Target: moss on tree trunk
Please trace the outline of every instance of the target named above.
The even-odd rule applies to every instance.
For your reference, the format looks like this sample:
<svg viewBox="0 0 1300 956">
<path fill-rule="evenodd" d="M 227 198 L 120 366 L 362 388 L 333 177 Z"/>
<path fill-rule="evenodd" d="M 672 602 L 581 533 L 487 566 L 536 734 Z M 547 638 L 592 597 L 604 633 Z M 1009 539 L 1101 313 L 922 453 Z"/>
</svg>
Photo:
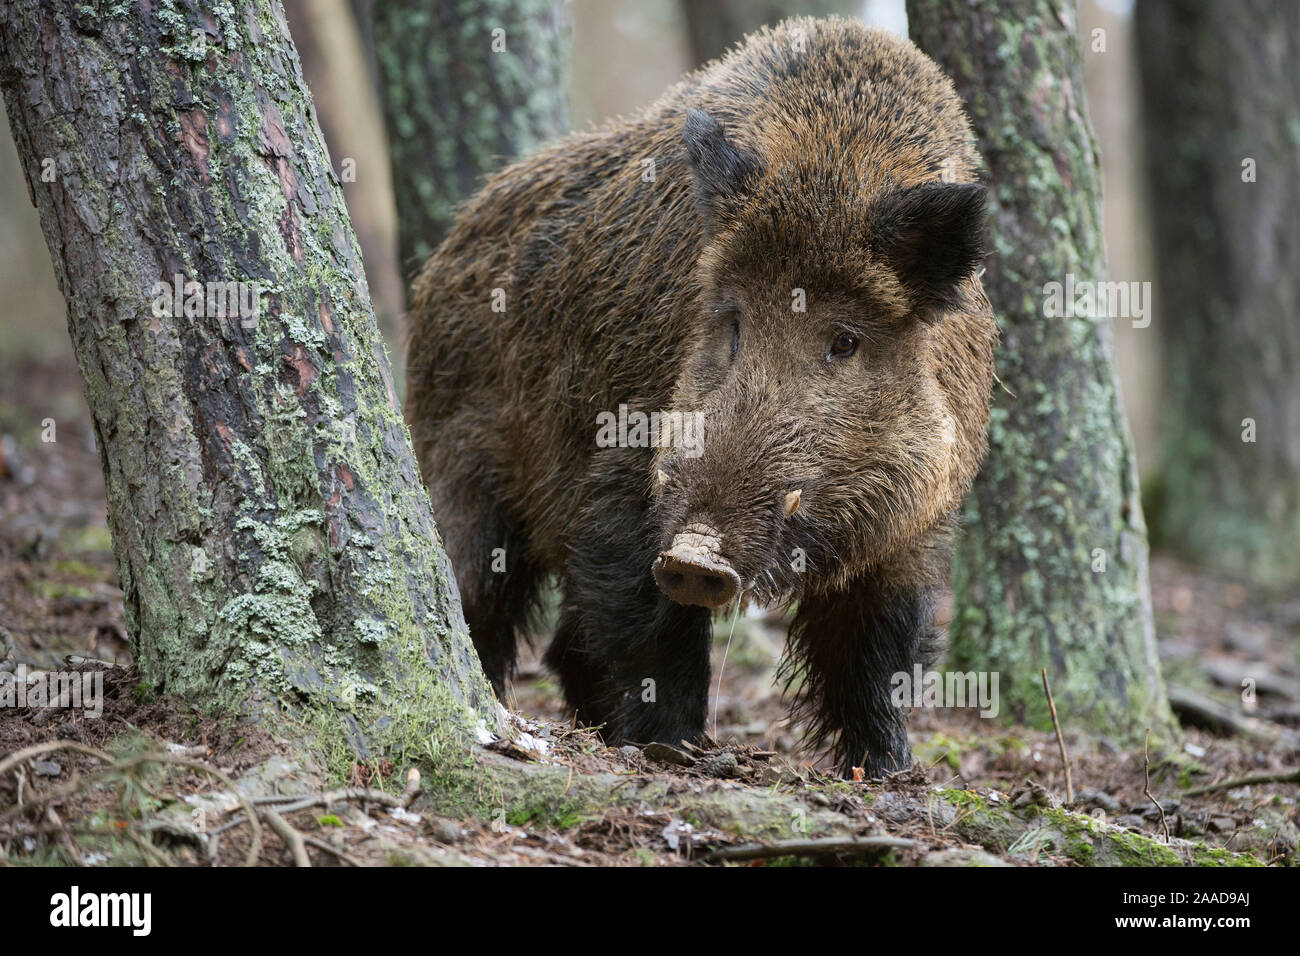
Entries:
<svg viewBox="0 0 1300 956">
<path fill-rule="evenodd" d="M 1300 389 L 1295 386 L 1300 360 L 1300 66 L 1300 5 L 1294 3 L 1160 0 L 1138 4 L 1136 17 L 1144 104 L 1145 144 L 1157 271 L 1156 301 L 1167 392 L 1162 398 L 1162 453 L 1159 480 L 1151 497 L 1153 538 L 1206 565 L 1273 585 L 1300 581 Z"/>
<path fill-rule="evenodd" d="M 1098 156 L 1086 108 L 1074 5 L 1060 0 L 1017 0 L 996 4 L 949 0 L 909 0 L 907 7 L 912 38 L 952 76 L 968 107 L 990 182 L 992 250 L 983 280 L 1002 332 L 988 458 L 967 502 L 954 567 L 953 657 L 959 667 L 1000 671 L 1003 715 L 1041 727 L 1051 727 L 1038 669 L 1047 668 L 1062 721 L 1068 727 L 1106 733 L 1126 743 L 1140 740 L 1146 727 L 1166 735 L 1174 732 L 1156 654 L 1147 570 L 1147 545 L 1130 437 L 1119 400 L 1110 318 L 1052 316 L 1044 307 L 1047 283 L 1105 280 Z"/>
<path fill-rule="evenodd" d="M 402 275 L 407 278 L 424 263 L 454 220 L 455 205 L 477 192 L 485 177 L 569 129 L 565 83 L 569 39 L 561 3 L 556 0 L 385 0 L 370 5 L 370 24 L 389 139 L 393 181 L 399 216 L 399 250 Z"/>
<path fill-rule="evenodd" d="M 154 690 L 187 696 L 204 707 L 242 708 L 304 729 L 340 764 L 386 751 L 468 756 L 467 728 L 498 713 L 473 651 L 392 387 L 356 244 L 279 5 L 271 0 L 203 4 L 193 0 L 88 4 L 67 0 L 15 0 L 0 7 L 0 67 L 9 119 L 68 307 L 69 325 L 104 466 L 110 522 L 129 630 L 141 675 Z M 241 283 L 252 314 L 237 314 L 208 284 Z M 185 306 L 175 315 L 169 292 L 179 281 Z"/>
</svg>

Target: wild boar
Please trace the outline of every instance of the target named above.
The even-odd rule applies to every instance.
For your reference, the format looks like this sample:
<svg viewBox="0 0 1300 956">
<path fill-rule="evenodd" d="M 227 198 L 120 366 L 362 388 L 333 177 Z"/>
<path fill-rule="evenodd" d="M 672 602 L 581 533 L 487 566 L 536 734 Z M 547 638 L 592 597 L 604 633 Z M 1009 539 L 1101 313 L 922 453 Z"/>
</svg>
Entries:
<svg viewBox="0 0 1300 956">
<path fill-rule="evenodd" d="M 911 763 L 903 712 L 891 702 L 891 677 L 931 661 L 941 644 L 933 619 L 933 595 L 946 559 L 947 528 L 985 450 L 996 331 L 977 273 L 983 253 L 985 205 L 971 129 L 949 79 L 907 40 L 845 20 L 794 19 L 753 35 L 729 54 L 691 74 L 638 114 L 569 138 L 499 173 L 472 202 L 416 280 L 410 314 L 407 417 L 481 663 L 501 694 L 544 581 L 552 575 L 563 591 L 559 622 L 545 658 L 580 717 L 612 742 L 698 741 L 705 730 L 712 614 L 741 598 L 797 605 L 783 663 L 787 691 L 813 745 L 830 744 L 837 767 L 875 775 Z"/>
</svg>

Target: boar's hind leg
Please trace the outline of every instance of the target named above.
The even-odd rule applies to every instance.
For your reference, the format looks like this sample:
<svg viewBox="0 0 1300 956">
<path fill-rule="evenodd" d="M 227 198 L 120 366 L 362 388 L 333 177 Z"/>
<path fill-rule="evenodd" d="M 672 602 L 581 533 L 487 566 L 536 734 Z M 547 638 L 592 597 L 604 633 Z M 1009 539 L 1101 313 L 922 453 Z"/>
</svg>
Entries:
<svg viewBox="0 0 1300 956">
<path fill-rule="evenodd" d="M 903 711 L 891 701 L 892 676 L 901 672 L 911 675 L 914 663 L 928 664 L 941 644 L 932 633 L 933 606 L 929 590 L 885 588 L 874 582 L 858 582 L 842 592 L 804 598 L 791 626 L 783 670 L 785 678 L 803 678 L 795 699 L 795 715 L 806 721 L 809 744 L 820 745 L 833 739 L 832 753 L 837 769 L 847 777 L 854 767 L 862 767 L 869 778 L 906 768 L 912 764 Z"/>
<path fill-rule="evenodd" d="M 568 702 L 585 724 L 598 725 L 607 743 L 698 742 L 704 733 L 710 668 L 711 618 L 707 608 L 681 606 L 668 600 L 655 586 L 651 572 L 652 552 L 610 561 L 597 545 L 571 564 L 565 583 L 565 611 L 546 657 L 547 664 L 560 676 Z"/>
<path fill-rule="evenodd" d="M 541 574 L 529 557 L 526 543 L 504 516 L 497 499 L 478 486 L 463 481 L 454 490 L 436 482 L 429 485 L 437 520 L 455 573 L 464 614 L 479 660 L 498 697 L 504 700 L 505 682 L 512 677 L 516 665 L 518 637 L 524 634 L 529 616 L 535 609 Z"/>
</svg>

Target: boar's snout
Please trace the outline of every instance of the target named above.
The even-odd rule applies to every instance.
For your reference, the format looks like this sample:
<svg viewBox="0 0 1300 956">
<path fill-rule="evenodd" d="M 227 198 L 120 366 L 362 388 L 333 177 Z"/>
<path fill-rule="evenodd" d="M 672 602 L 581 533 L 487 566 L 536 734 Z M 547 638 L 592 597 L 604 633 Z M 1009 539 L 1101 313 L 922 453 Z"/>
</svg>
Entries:
<svg viewBox="0 0 1300 956">
<path fill-rule="evenodd" d="M 723 607 L 734 600 L 740 588 L 740 577 L 729 562 L 719 554 L 719 539 L 716 534 L 703 530 L 689 529 L 674 536 L 670 549 L 661 553 L 653 565 L 654 578 L 660 589 L 675 603 L 713 608 Z"/>
</svg>

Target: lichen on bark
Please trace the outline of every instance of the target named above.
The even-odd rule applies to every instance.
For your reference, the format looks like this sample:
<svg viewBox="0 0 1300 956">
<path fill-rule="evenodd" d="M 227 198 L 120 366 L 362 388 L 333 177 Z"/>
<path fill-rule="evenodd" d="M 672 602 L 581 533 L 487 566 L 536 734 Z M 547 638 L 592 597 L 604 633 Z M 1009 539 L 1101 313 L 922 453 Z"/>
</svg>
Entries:
<svg viewBox="0 0 1300 956">
<path fill-rule="evenodd" d="M 1097 148 L 1087 114 L 1074 6 L 1057 0 L 1018 0 L 995 6 L 948 0 L 908 0 L 908 18 L 913 39 L 944 68 L 965 100 L 985 163 L 990 192 L 992 249 L 983 281 L 1002 331 L 988 457 L 965 506 L 953 574 L 952 656 L 959 668 L 1000 671 L 1003 713 L 1010 719 L 1051 727 L 1038 671 L 1047 668 L 1061 718 L 1068 727 L 1108 734 L 1125 744 L 1141 739 L 1146 728 L 1167 741 L 1176 731 L 1161 682 L 1147 576 L 1147 544 L 1131 442 L 1119 400 L 1111 319 L 1086 315 L 1052 316 L 1045 308 L 1046 286 L 1072 275 L 1087 282 L 1105 281 Z"/>
<path fill-rule="evenodd" d="M 0 61 L 8 116 L 68 305 L 69 326 L 104 466 L 111 528 L 129 630 L 142 679 L 157 691 L 183 695 L 206 707 L 238 708 L 346 738 L 354 755 L 423 746 L 468 748 L 469 730 L 479 720 L 496 727 L 499 712 L 477 662 L 396 402 L 356 243 L 280 8 L 273 0 L 88 4 L 20 0 L 0 10 Z M 187 282 L 255 285 L 256 315 L 225 314 L 202 294 L 179 314 L 154 308 L 158 282 Z"/>
</svg>

